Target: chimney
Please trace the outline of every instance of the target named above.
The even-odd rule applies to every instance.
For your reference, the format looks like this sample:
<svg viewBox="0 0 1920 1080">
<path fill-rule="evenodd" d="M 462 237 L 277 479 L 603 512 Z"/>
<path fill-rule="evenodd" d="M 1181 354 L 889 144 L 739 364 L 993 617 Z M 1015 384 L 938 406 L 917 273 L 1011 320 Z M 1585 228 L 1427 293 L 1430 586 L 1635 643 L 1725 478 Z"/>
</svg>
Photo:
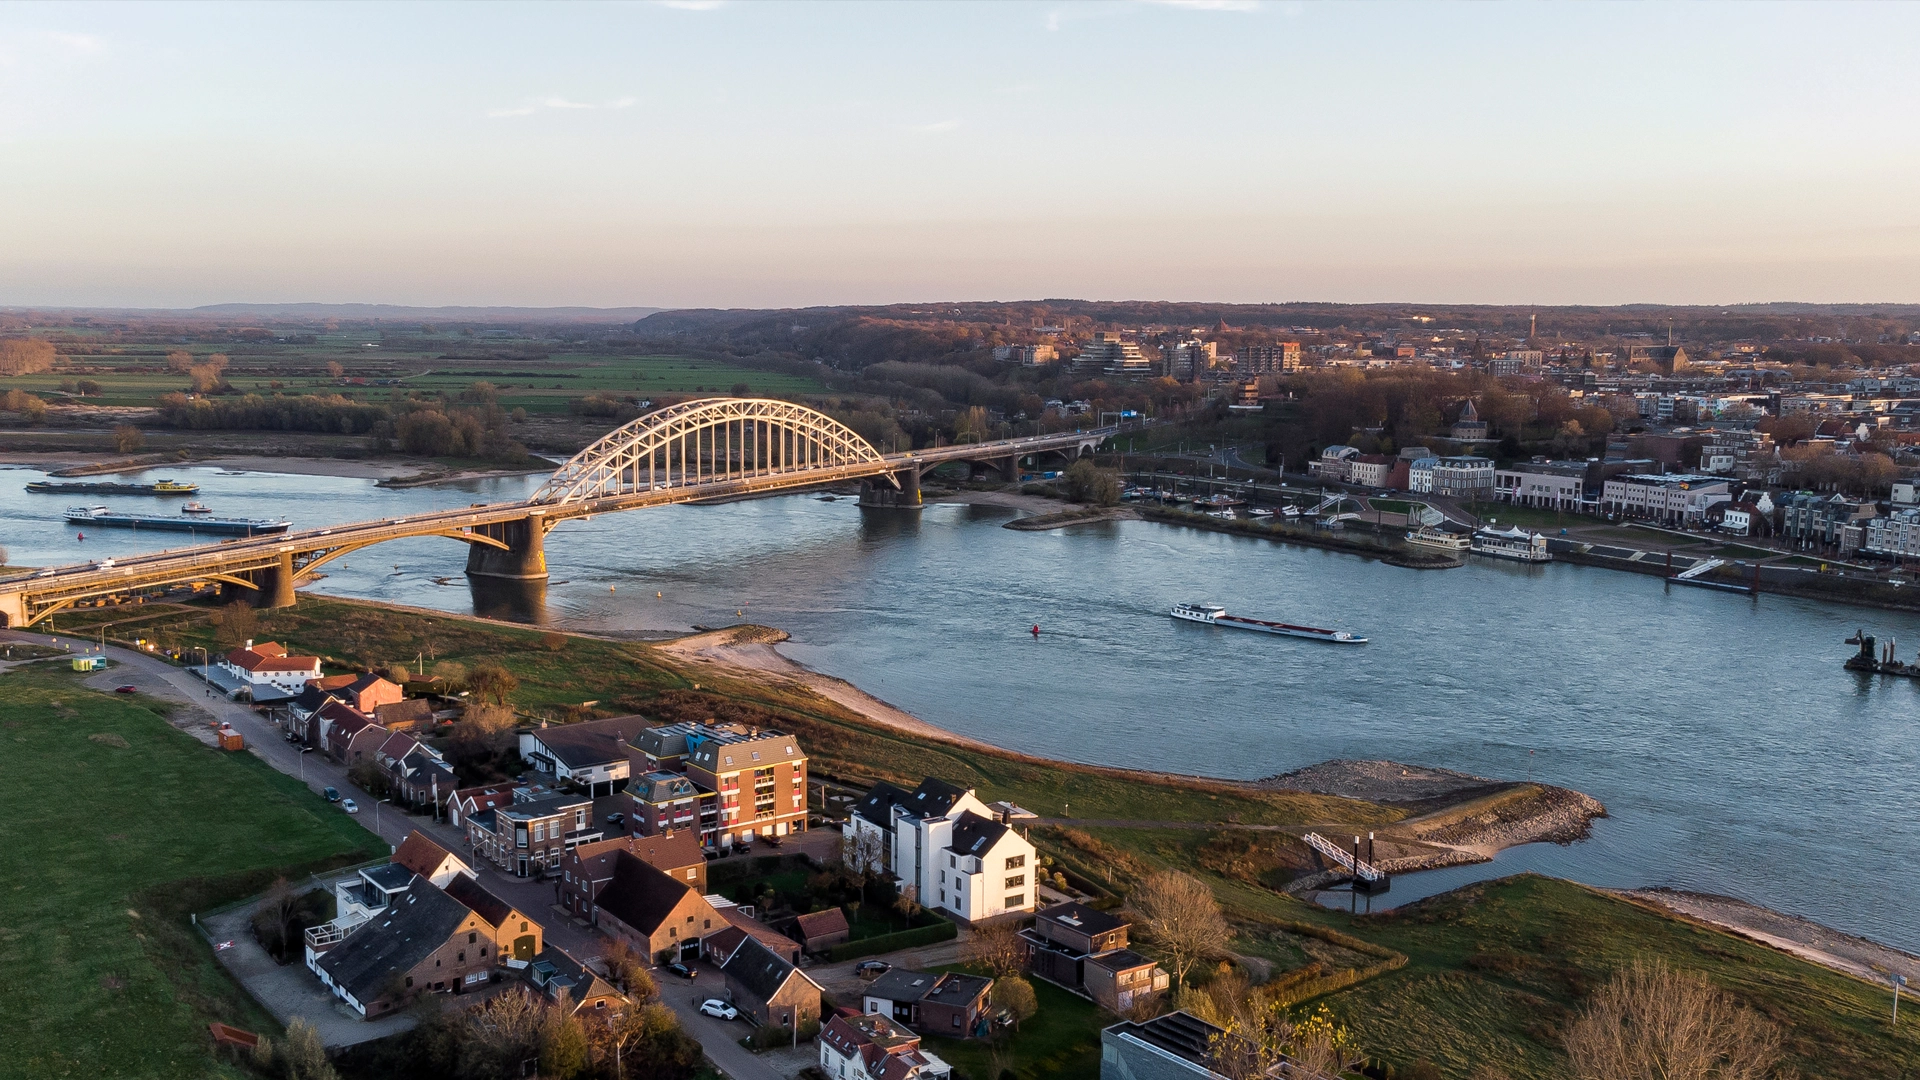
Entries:
<svg viewBox="0 0 1920 1080">
<path fill-rule="evenodd" d="M 254 639 L 246 639 L 244 643 L 244 648 L 248 650 L 252 649 L 254 645 Z"/>
</svg>

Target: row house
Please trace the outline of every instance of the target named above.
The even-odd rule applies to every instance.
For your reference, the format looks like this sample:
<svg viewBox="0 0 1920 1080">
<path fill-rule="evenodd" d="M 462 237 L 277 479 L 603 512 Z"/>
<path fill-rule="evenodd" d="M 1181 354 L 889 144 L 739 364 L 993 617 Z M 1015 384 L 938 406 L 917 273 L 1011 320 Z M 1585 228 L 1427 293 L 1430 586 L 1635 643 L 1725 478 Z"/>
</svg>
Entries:
<svg viewBox="0 0 1920 1080">
<path fill-rule="evenodd" d="M 318 739 L 316 746 L 337 762 L 350 767 L 369 759 L 391 733 L 368 717 L 341 703 L 329 702 L 320 709 L 308 723 Z"/>
<path fill-rule="evenodd" d="M 230 651 L 219 663 L 225 673 L 244 683 L 255 702 L 282 701 L 300 694 L 308 681 L 321 677 L 319 657 L 290 655 L 278 642 L 267 642 L 257 645 L 249 638 L 241 648 Z"/>
<path fill-rule="evenodd" d="M 1470 455 L 1422 458 L 1409 463 L 1407 491 L 1418 494 L 1431 494 L 1475 500 L 1492 499 L 1495 487 L 1495 464 L 1491 459 Z"/>
<path fill-rule="evenodd" d="M 1875 504 L 1850 500 L 1838 493 L 1822 494 L 1810 491 L 1784 493 L 1777 502 L 1781 518 L 1778 535 L 1804 548 L 1837 550 L 1847 553 L 1864 545 L 1871 520 L 1879 515 Z"/>
<path fill-rule="evenodd" d="M 444 811 L 447 822 L 455 828 L 463 828 L 463 820 L 481 813 L 511 803 L 513 799 L 513 786 L 508 784 L 489 784 L 457 789 L 449 793 L 442 793 L 445 802 Z"/>
<path fill-rule="evenodd" d="M 560 725 L 542 724 L 538 729 L 520 734 L 520 756 L 537 771 L 577 788 L 592 797 L 614 794 L 626 786 L 630 776 L 630 761 L 626 740 L 646 728 L 646 722 L 636 715 Z"/>
<path fill-rule="evenodd" d="M 706 861 L 696 831 L 682 830 L 655 835 L 636 835 L 576 845 L 562 861 L 560 904 L 573 917 L 592 923 L 597 919 L 596 898 L 612 877 L 617 856 L 624 852 L 640 859 L 671 877 L 702 893 L 707 889 Z"/>
<path fill-rule="evenodd" d="M 636 832 L 649 833 L 697 825 L 705 847 L 726 848 L 766 836 L 784 836 L 806 830 L 807 759 L 792 734 L 744 725 L 685 722 L 644 730 L 628 741 L 637 767 L 644 765 L 643 782 L 628 789 Z M 675 781 L 670 774 L 678 774 L 686 783 Z"/>
<path fill-rule="evenodd" d="M 1331 481 L 1344 482 L 1348 479 L 1351 461 L 1361 455 L 1361 451 L 1354 447 L 1342 444 L 1336 444 L 1324 448 L 1317 457 L 1309 462 L 1308 471 L 1310 476 Z"/>
<path fill-rule="evenodd" d="M 876 850 L 897 888 L 915 888 L 921 905 L 948 913 L 969 924 L 1033 911 L 1037 896 L 1035 848 L 970 790 L 927 777 L 912 793 L 883 782 L 874 786 L 856 807 L 849 821 L 849 842 L 857 850 Z"/>
<path fill-rule="evenodd" d="M 565 854 L 579 844 L 602 839 L 602 832 L 591 822 L 592 800 L 574 794 L 533 797 L 525 788 L 515 789 L 513 800 L 462 817 L 470 845 L 477 856 L 487 858 L 497 866 L 520 877 L 539 876 L 558 870 Z"/>
<path fill-rule="evenodd" d="M 409 806 L 438 806 L 440 792 L 456 790 L 457 778 L 451 767 L 446 764 L 440 752 L 404 732 L 391 732 L 374 752 L 372 760 L 386 779 L 395 798 Z"/>
</svg>

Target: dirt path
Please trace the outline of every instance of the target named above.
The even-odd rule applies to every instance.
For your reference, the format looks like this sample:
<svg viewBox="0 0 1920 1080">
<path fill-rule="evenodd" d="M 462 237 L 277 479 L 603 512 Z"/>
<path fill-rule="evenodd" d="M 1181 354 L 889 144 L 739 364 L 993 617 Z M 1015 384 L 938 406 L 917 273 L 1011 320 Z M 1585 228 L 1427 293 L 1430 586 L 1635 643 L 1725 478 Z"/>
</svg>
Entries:
<svg viewBox="0 0 1920 1080">
<path fill-rule="evenodd" d="M 1801 917 L 1784 914 L 1729 897 L 1661 888 L 1619 891 L 1618 895 L 1702 921 L 1871 983 L 1889 984 L 1893 975 L 1903 975 L 1911 984 L 1920 985 L 1920 957 L 1824 926 Z"/>
</svg>

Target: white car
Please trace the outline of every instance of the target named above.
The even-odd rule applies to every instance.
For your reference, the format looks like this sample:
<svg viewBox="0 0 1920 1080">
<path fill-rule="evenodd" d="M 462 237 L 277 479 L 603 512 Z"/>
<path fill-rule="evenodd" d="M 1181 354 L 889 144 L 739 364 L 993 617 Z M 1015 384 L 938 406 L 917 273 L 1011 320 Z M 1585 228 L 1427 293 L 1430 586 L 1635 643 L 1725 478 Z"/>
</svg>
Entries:
<svg viewBox="0 0 1920 1080">
<path fill-rule="evenodd" d="M 341 801 L 340 805 L 343 810 L 350 814 L 357 814 L 359 811 L 357 804 L 352 798 L 346 798 Z"/>
<path fill-rule="evenodd" d="M 704 1014 L 728 1021 L 735 1020 L 739 1014 L 737 1009 L 725 1001 L 715 998 L 710 998 L 700 1003 L 699 1010 Z"/>
<path fill-rule="evenodd" d="M 109 557 L 94 561 L 94 566 L 99 569 L 106 569 L 115 567 L 115 561 Z"/>
</svg>

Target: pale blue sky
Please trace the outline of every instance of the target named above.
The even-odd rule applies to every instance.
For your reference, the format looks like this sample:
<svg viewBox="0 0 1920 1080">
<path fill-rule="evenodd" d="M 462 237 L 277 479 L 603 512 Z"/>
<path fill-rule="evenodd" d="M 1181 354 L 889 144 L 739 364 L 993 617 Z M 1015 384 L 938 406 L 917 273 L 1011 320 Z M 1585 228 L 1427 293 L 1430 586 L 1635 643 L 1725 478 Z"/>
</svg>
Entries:
<svg viewBox="0 0 1920 1080">
<path fill-rule="evenodd" d="M 1301 4 L 1298 3 L 0 5 L 0 304 L 179 306 L 226 301 L 746 306 L 1036 297 L 1560 303 L 1920 300 L 1920 6 L 1912 4 Z"/>
</svg>

